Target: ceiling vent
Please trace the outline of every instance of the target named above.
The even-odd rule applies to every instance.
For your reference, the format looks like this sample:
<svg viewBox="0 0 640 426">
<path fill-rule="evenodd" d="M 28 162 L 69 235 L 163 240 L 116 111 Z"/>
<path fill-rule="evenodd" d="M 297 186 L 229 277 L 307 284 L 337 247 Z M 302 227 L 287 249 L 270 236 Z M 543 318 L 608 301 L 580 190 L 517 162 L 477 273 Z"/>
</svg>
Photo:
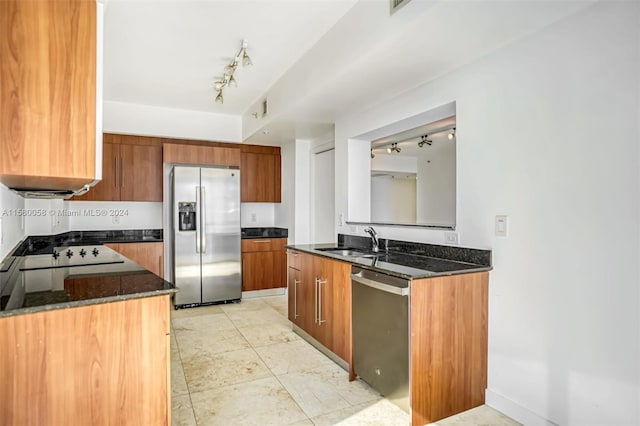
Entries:
<svg viewBox="0 0 640 426">
<path fill-rule="evenodd" d="M 404 6 L 412 0 L 390 0 L 390 13 L 391 15 Z"/>
</svg>

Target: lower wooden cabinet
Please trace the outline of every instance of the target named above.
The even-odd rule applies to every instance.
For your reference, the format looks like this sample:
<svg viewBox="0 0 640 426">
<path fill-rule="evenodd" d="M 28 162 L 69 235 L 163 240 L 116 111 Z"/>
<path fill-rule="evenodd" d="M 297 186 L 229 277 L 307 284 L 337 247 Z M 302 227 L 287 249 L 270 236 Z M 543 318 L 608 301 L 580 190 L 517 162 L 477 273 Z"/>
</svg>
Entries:
<svg viewBox="0 0 640 426">
<path fill-rule="evenodd" d="M 0 369 L 4 377 L 0 381 L 0 423 L 8 425 L 125 425 L 171 425 L 170 346 L 170 307 L 169 294 L 151 297 L 25 314 L 0 318 Z"/>
<path fill-rule="evenodd" d="M 164 247 L 163 242 L 143 242 L 141 243 L 109 243 L 104 245 L 116 251 L 129 259 L 162 278 L 164 277 Z"/>
<path fill-rule="evenodd" d="M 289 265 L 288 276 L 289 319 L 323 345 L 344 360 L 350 363 L 351 340 L 350 335 L 351 307 L 350 276 L 351 264 L 295 251 L 288 251 L 288 258 Z"/>
<path fill-rule="evenodd" d="M 250 291 L 286 287 L 286 277 L 283 273 L 286 266 L 285 254 L 284 247 L 287 242 L 287 238 L 261 238 L 257 239 L 242 239 L 242 291 Z"/>
<path fill-rule="evenodd" d="M 484 404 L 487 385 L 488 294 L 488 272 L 479 272 L 414 280 L 411 284 L 410 335 L 410 386 L 412 425 L 422 425 L 436 421 Z"/>
</svg>

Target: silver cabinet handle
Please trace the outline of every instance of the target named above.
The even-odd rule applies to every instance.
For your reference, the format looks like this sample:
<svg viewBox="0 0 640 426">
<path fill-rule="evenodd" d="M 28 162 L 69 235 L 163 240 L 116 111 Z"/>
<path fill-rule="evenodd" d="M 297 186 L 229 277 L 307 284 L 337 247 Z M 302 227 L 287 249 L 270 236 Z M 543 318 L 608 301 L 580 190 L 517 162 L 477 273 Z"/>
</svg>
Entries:
<svg viewBox="0 0 640 426">
<path fill-rule="evenodd" d="M 114 185 L 117 189 L 119 187 L 118 182 L 118 157 L 114 157 Z"/>
<path fill-rule="evenodd" d="M 202 233 L 201 238 L 202 243 L 201 247 L 202 253 L 206 253 L 206 199 L 206 195 L 205 188 L 203 185 L 201 188 L 201 208 L 202 212 L 201 217 L 201 224 L 202 224 L 200 232 Z"/>
<path fill-rule="evenodd" d="M 318 324 L 320 325 L 325 322 L 326 322 L 326 318 L 324 321 L 322 318 L 322 284 L 326 284 L 326 281 L 324 281 L 320 279 L 318 279 Z"/>
<path fill-rule="evenodd" d="M 201 222 L 202 219 L 198 220 L 198 218 L 196 218 L 196 253 L 200 253 L 201 251 L 201 236 L 200 234 L 201 230 L 201 226 L 198 226 L 198 222 Z M 201 194 L 199 185 L 195 187 L 196 193 L 196 207 L 197 205 L 196 213 L 200 207 L 200 194 Z"/>
<path fill-rule="evenodd" d="M 120 162 L 121 176 L 121 180 L 120 185 L 123 189 L 124 187 L 124 174 L 125 176 L 124 170 L 124 166 L 123 157 L 120 157 Z"/>
<path fill-rule="evenodd" d="M 318 278 L 315 278 L 314 289 L 315 293 L 314 314 L 314 323 L 318 324 Z"/>
<path fill-rule="evenodd" d="M 294 278 L 294 319 L 297 319 L 299 316 L 297 312 L 297 287 L 300 282 L 299 280 L 295 280 Z"/>
<path fill-rule="evenodd" d="M 272 241 L 270 240 L 255 240 L 257 241 L 253 241 L 253 243 L 269 243 Z"/>
</svg>

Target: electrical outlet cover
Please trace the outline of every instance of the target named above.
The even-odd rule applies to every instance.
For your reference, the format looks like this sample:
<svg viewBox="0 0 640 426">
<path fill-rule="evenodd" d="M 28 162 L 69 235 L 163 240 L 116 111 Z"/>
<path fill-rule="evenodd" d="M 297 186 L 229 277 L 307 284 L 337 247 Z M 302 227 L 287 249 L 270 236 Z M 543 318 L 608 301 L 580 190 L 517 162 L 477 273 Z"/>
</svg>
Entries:
<svg viewBox="0 0 640 426">
<path fill-rule="evenodd" d="M 458 244 L 459 242 L 459 234 L 456 232 L 445 232 L 444 237 L 445 235 L 445 242 L 449 244 Z"/>
</svg>

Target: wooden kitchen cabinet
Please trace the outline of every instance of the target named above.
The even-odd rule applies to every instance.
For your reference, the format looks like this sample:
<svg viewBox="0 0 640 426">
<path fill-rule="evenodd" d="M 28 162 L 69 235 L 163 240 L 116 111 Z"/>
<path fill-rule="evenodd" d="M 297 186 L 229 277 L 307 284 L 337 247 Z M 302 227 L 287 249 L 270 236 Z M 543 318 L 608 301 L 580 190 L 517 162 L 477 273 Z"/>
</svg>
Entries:
<svg viewBox="0 0 640 426">
<path fill-rule="evenodd" d="M 286 276 L 283 276 L 283 266 L 286 262 L 284 256 L 284 246 L 287 242 L 287 238 L 262 238 L 258 239 L 242 239 L 242 291 L 250 291 L 274 288 L 286 287 Z"/>
<path fill-rule="evenodd" d="M 101 66 L 97 45 L 101 39 L 97 22 L 102 16 L 102 6 L 93 1 L 77 0 L 41 1 L 3 0 L 0 4 L 0 107 L 0 182 L 8 187 L 21 189 L 79 190 L 96 179 L 96 148 L 101 146 L 101 118 L 96 114 L 97 88 L 96 68 Z"/>
<path fill-rule="evenodd" d="M 137 243 L 109 243 L 105 245 L 148 270 L 158 276 L 162 278 L 164 277 L 164 249 L 163 242 L 139 242 Z"/>
<path fill-rule="evenodd" d="M 162 201 L 163 197 L 162 188 L 162 180 L 162 146 L 115 143 L 105 142 L 103 146 L 103 179 L 84 195 L 73 197 L 75 201 Z"/>
<path fill-rule="evenodd" d="M 484 404 L 487 385 L 488 294 L 488 272 L 479 272 L 414 280 L 411 284 L 410 335 L 410 368 L 411 376 L 410 385 L 412 425 L 424 425 Z"/>
<path fill-rule="evenodd" d="M 170 344 L 170 295 L 151 297 L 17 315 L 0 318 L 0 370 L 4 373 L 0 384 L 0 414 L 4 425 L 100 425 L 104 424 L 171 425 Z"/>
<path fill-rule="evenodd" d="M 226 166 L 240 166 L 240 149 L 234 147 L 204 146 L 190 144 L 164 143 L 163 148 L 163 159 L 164 163 L 195 165 Z"/>
<path fill-rule="evenodd" d="M 276 147 L 247 146 L 242 148 L 241 157 L 241 202 L 262 202 L 281 203 L 281 162 L 280 149 Z"/>
<path fill-rule="evenodd" d="M 337 261 L 322 257 L 290 250 L 287 255 L 289 264 L 288 275 L 289 319 L 320 343 L 344 360 L 350 362 L 351 345 L 350 332 L 351 307 L 350 282 L 350 264 L 345 262 Z"/>
</svg>

